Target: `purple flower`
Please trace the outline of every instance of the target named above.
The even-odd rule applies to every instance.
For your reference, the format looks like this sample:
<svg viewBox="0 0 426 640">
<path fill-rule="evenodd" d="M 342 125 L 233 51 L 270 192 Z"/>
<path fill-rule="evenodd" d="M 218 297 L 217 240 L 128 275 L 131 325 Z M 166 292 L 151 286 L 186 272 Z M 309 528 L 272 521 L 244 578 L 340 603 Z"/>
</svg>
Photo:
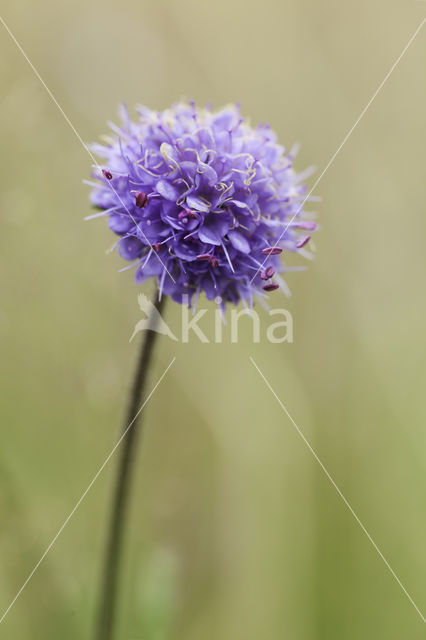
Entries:
<svg viewBox="0 0 426 640">
<path fill-rule="evenodd" d="M 118 251 L 125 260 L 134 261 L 136 283 L 157 277 L 160 291 L 178 301 L 197 299 L 202 290 L 210 300 L 220 296 L 223 303 L 244 300 L 252 304 L 254 294 L 266 295 L 282 282 L 279 273 L 291 269 L 282 264 L 280 254 L 290 252 L 306 254 L 304 247 L 310 239 L 306 232 L 315 230 L 315 223 L 305 217 L 302 209 L 307 188 L 300 183 L 307 174 L 296 174 L 293 168 L 293 155 L 277 143 L 275 133 L 266 124 L 252 128 L 240 114 L 238 106 L 230 106 L 216 112 L 190 104 L 179 103 L 162 112 L 156 112 L 144 107 L 137 108 L 138 121 L 131 121 L 126 108 L 121 106 L 122 127 L 110 125 L 114 133 L 105 144 L 92 145 L 93 152 L 104 159 L 103 168 L 95 170 L 91 202 L 108 216 L 109 228 L 119 236 Z"/>
</svg>

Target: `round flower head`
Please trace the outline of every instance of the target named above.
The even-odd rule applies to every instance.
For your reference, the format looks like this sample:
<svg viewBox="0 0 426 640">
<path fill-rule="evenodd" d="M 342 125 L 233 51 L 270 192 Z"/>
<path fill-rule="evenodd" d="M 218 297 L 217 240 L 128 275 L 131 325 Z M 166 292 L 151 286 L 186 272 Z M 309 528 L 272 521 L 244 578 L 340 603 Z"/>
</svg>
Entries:
<svg viewBox="0 0 426 640">
<path fill-rule="evenodd" d="M 315 230 L 315 223 L 305 218 L 302 211 L 306 187 L 300 183 L 307 174 L 296 174 L 292 166 L 293 154 L 277 144 L 275 135 L 266 124 L 253 128 L 240 116 L 239 107 L 230 106 L 216 112 L 190 104 L 180 103 L 160 113 L 144 107 L 137 108 L 138 121 L 131 121 L 125 107 L 121 108 L 122 127 L 110 125 L 114 133 L 103 145 L 92 145 L 92 150 L 105 160 L 102 170 L 96 169 L 91 202 L 107 216 L 110 229 L 120 237 L 117 243 L 119 253 L 125 260 L 134 261 L 136 283 L 152 277 L 157 278 L 161 295 L 166 293 L 178 302 L 191 301 L 203 290 L 209 300 L 220 298 L 222 303 L 243 301 L 252 304 L 254 294 L 266 295 L 284 283 L 278 273 L 291 269 L 282 265 L 282 251 L 307 254 L 303 248 L 311 237 L 306 233 Z"/>
</svg>

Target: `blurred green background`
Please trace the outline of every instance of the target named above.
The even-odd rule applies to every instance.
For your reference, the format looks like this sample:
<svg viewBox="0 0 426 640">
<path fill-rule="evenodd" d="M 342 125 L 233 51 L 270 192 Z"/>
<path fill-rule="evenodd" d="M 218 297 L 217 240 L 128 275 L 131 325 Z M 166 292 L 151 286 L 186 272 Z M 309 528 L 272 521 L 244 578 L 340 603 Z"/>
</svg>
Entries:
<svg viewBox="0 0 426 640">
<path fill-rule="evenodd" d="M 249 320 L 242 321 L 239 344 L 201 345 L 195 336 L 187 345 L 160 338 L 151 382 L 156 381 L 175 354 L 178 359 L 148 404 L 128 526 L 117 635 L 120 640 L 332 640 L 424 638 L 424 624 L 248 359 L 253 356 L 421 610 L 426 607 L 425 387 L 426 383 L 425 212 L 425 31 L 421 32 L 317 188 L 321 229 L 315 236 L 316 258 L 307 271 L 289 276 L 292 298 L 274 298 L 274 306 L 285 306 L 294 317 L 294 344 L 252 344 Z M 2 356 L 0 483 L 0 610 L 6 608 L 115 443 L 138 347 L 128 339 L 139 316 L 136 287 L 117 254 L 104 253 L 115 241 L 104 221 L 82 222 L 88 212 L 89 157 L 4 29 L 1 33 L 1 294 L 0 321 Z M 194 0 L 37 2 L 3 0 L 3 17 L 85 141 L 98 140 L 121 100 L 161 109 L 183 96 L 218 106 L 238 99 L 253 122 L 268 121 L 286 146 L 302 142 L 297 169 L 315 163 L 320 173 L 419 24 L 426 10 L 425 2 L 279 0 L 202 2 Z M 1 639 L 91 639 L 110 494 L 115 470 L 115 458 L 99 479 L 1 625 Z M 179 327 L 180 309 L 172 302 L 166 311 L 171 327 Z"/>
</svg>

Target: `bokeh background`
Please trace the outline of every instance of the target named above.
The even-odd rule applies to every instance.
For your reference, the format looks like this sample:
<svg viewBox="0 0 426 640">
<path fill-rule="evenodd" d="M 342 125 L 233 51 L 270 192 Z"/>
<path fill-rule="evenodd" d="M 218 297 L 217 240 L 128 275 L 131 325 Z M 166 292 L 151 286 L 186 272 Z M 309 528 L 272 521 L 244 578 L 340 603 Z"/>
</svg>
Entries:
<svg viewBox="0 0 426 640">
<path fill-rule="evenodd" d="M 242 321 L 239 344 L 200 344 L 194 336 L 188 345 L 160 339 L 152 380 L 157 379 L 174 355 L 177 361 L 147 406 L 144 438 L 138 458 L 126 543 L 117 636 L 121 640 L 336 640 L 424 638 L 424 624 L 248 359 L 253 356 L 421 610 L 426 610 L 425 387 L 426 383 L 425 212 L 425 31 L 421 32 L 316 189 L 321 229 L 315 236 L 316 257 L 306 272 L 290 275 L 291 299 L 278 294 L 273 305 L 287 307 L 294 319 L 294 344 L 253 344 L 249 321 Z M 1 191 L 0 328 L 2 351 L 0 485 L 0 609 L 6 608 L 115 443 L 138 347 L 128 339 L 139 316 L 136 288 L 117 255 L 105 253 L 115 240 L 103 220 L 87 222 L 89 189 L 80 181 L 88 175 L 91 160 L 5 30 L 0 28 Z M 253 122 L 269 121 L 286 147 L 301 141 L 297 169 L 315 163 L 320 173 L 425 15 L 425 2 L 312 0 L 112 1 L 3 0 L 3 17 L 84 140 L 96 141 L 122 100 L 161 109 L 183 96 L 218 106 L 236 99 Z M 109 502 L 116 459 L 103 472 L 0 627 L 1 639 L 91 639 Z M 171 303 L 166 314 L 171 327 L 179 327 L 181 309 Z M 201 324 L 209 334 L 212 312 Z"/>
</svg>

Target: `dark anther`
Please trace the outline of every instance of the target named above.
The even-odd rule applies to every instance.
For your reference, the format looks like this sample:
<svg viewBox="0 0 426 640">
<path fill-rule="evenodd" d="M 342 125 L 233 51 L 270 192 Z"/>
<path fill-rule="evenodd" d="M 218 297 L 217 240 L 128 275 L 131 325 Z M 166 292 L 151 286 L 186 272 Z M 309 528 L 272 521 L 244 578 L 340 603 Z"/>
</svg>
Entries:
<svg viewBox="0 0 426 640">
<path fill-rule="evenodd" d="M 145 207 L 148 203 L 148 197 L 146 193 L 142 192 L 137 192 L 135 195 L 135 202 L 137 207 L 141 208 Z"/>
</svg>

